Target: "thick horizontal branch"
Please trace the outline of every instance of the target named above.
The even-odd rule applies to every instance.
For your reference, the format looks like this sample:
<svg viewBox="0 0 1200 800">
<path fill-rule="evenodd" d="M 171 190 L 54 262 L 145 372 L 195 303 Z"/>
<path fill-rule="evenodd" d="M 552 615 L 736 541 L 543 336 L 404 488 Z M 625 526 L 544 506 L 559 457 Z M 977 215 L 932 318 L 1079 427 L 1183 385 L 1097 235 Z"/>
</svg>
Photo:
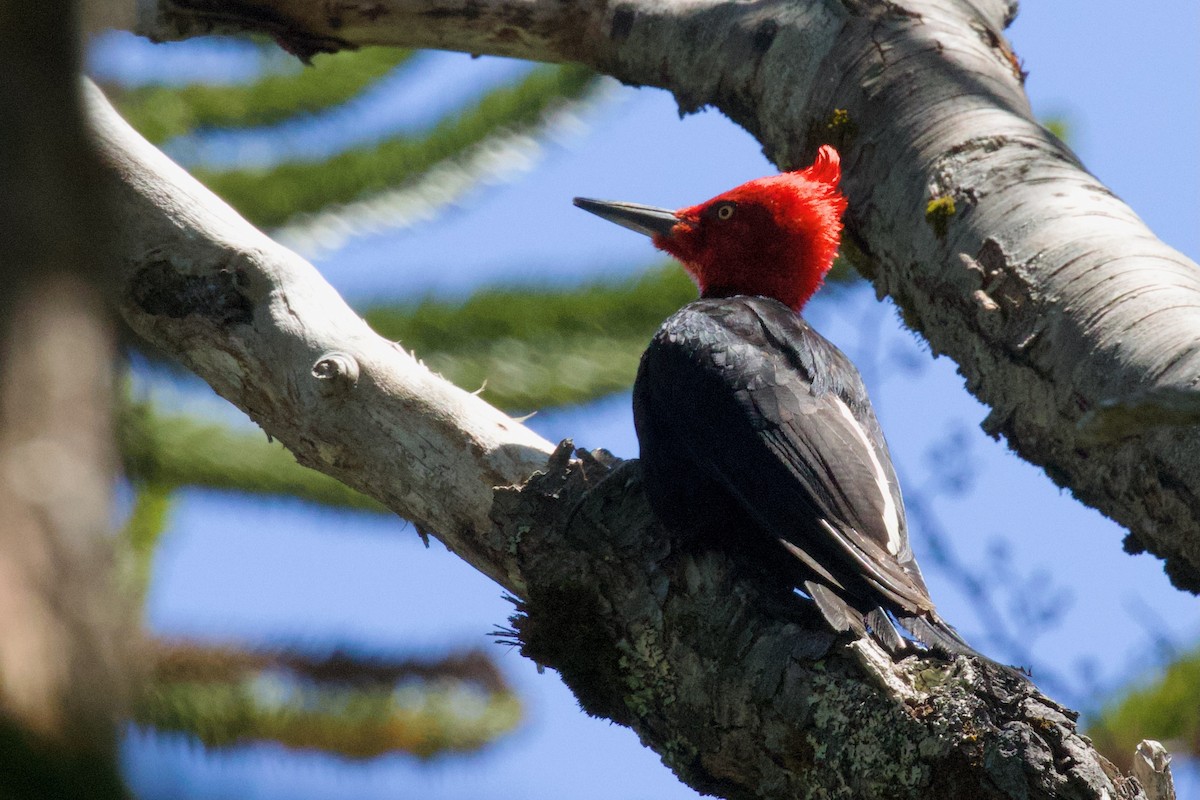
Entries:
<svg viewBox="0 0 1200 800">
<path fill-rule="evenodd" d="M 938 351 L 956 359 L 971 391 L 993 409 L 984 426 L 1081 498 L 1130 529 L 1129 550 L 1148 549 L 1163 558 L 1175 585 L 1200 592 L 1200 428 L 1171 415 L 1143 414 L 1114 441 L 1099 440 L 1083 416 L 1133 397 L 1169 391 L 1194 396 L 1200 368 L 1200 267 L 1156 239 L 1133 212 L 1085 170 L 1067 148 L 1033 119 L 1021 85 L 1020 63 L 1000 33 L 1016 6 L 1004 0 L 935 0 L 731 3 L 713 1 L 626 0 L 607 4 L 528 0 L 374 0 L 365 2 L 163 0 L 145 3 L 141 31 L 162 40 L 217 31 L 266 31 L 299 54 L 370 44 L 434 47 L 587 64 L 631 83 L 661 86 L 673 92 L 685 112 L 714 104 L 756 136 L 779 166 L 803 163 L 823 141 L 841 148 L 850 209 L 847 229 L 858 251 L 857 263 Z"/>
<path fill-rule="evenodd" d="M 547 61 L 589 63 L 605 45 L 601 30 L 606 13 L 602 5 L 572 0 L 547 5 L 536 0 L 422 0 L 413 3 L 406 0 L 340 0 L 318 3 L 301 0 L 231 0 L 138 0 L 138 31 L 160 41 L 210 34 L 255 32 L 271 35 L 288 51 L 306 59 L 318 53 L 333 52 L 366 44 L 395 45 L 461 51 Z"/>
</svg>

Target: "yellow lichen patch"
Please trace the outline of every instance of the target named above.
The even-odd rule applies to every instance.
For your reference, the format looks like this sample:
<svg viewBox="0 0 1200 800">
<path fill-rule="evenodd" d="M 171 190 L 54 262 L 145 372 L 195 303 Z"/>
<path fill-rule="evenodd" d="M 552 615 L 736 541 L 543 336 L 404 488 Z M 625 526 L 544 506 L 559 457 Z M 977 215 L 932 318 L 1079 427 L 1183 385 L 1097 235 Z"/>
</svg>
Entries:
<svg viewBox="0 0 1200 800">
<path fill-rule="evenodd" d="M 832 133 L 841 136 L 847 136 L 853 134 L 855 127 L 850 117 L 848 110 L 843 108 L 835 108 L 831 114 L 827 122 L 827 129 Z"/>
<path fill-rule="evenodd" d="M 925 211 L 925 220 L 933 229 L 939 239 L 945 238 L 951 218 L 956 214 L 956 207 L 954 199 L 951 195 L 932 198 L 927 205 Z"/>
</svg>

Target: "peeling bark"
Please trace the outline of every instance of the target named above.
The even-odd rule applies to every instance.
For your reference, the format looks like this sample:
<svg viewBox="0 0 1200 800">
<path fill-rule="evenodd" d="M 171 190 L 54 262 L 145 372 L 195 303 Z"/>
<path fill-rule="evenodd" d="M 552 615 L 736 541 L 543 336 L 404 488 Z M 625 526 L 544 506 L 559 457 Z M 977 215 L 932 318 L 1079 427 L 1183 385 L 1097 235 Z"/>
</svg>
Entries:
<svg viewBox="0 0 1200 800">
<path fill-rule="evenodd" d="M 1019 62 L 1001 33 L 1016 11 L 1008 0 L 935 0 L 741 3 L 635 0 L 598 4 L 566 0 L 345 0 L 341 2 L 162 0 L 144 3 L 140 31 L 160 40 L 213 32 L 266 31 L 301 53 L 373 44 L 431 47 L 587 64 L 627 82 L 672 90 L 683 112 L 714 104 L 757 137 L 780 167 L 807 162 L 820 143 L 831 142 L 842 151 L 854 261 L 881 293 L 893 296 L 910 326 L 958 363 L 969 390 L 993 409 L 983 426 L 1085 502 L 1129 528 L 1126 549 L 1157 554 L 1177 587 L 1200 592 L 1200 428 L 1194 425 L 1200 378 L 1200 267 L 1156 239 L 1135 214 L 1083 168 L 1069 149 L 1034 121 L 1024 94 Z"/>
</svg>

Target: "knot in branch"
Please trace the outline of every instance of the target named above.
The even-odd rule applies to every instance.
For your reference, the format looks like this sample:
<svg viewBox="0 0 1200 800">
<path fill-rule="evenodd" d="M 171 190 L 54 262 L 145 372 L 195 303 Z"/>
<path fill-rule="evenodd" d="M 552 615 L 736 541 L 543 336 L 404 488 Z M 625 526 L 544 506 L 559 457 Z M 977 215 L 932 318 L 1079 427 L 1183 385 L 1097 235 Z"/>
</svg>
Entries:
<svg viewBox="0 0 1200 800">
<path fill-rule="evenodd" d="M 311 373 L 320 383 L 323 390 L 329 392 L 343 392 L 353 388 L 357 385 L 360 373 L 360 368 L 357 359 L 347 353 L 340 351 L 331 351 L 321 356 L 313 365 Z"/>
</svg>

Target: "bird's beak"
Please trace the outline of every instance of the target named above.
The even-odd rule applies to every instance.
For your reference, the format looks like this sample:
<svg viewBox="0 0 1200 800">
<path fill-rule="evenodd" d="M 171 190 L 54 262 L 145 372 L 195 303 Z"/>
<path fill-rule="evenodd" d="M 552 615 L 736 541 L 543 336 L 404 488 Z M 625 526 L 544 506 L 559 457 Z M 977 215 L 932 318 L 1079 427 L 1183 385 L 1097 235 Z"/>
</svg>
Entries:
<svg viewBox="0 0 1200 800">
<path fill-rule="evenodd" d="M 573 202 L 576 206 L 612 222 L 653 238 L 658 236 L 669 237 L 675 225 L 681 222 L 674 211 L 655 207 L 625 202 L 603 201 L 576 197 Z"/>
</svg>

